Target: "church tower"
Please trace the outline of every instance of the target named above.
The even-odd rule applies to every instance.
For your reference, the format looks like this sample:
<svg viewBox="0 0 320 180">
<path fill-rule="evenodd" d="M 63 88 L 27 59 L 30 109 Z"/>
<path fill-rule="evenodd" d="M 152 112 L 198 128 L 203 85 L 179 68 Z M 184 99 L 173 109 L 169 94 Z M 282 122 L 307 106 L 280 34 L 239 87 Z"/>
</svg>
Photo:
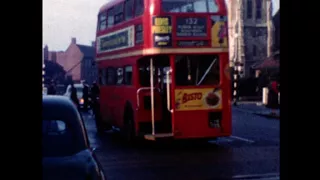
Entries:
<svg viewBox="0 0 320 180">
<path fill-rule="evenodd" d="M 268 21 L 272 15 L 271 8 L 271 0 L 227 0 L 228 5 L 229 27 L 229 31 L 230 61 L 239 61 L 244 64 L 242 77 L 247 77 L 255 73 L 250 69 L 253 65 L 264 60 L 267 56 L 268 48 L 268 41 L 273 38 L 268 39 Z"/>
</svg>

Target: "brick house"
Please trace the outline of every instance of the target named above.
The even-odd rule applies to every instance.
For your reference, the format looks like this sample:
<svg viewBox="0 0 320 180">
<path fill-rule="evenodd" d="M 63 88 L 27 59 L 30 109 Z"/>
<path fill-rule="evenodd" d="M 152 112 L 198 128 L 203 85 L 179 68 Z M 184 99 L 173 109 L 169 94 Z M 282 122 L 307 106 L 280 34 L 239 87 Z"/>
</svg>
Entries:
<svg viewBox="0 0 320 180">
<path fill-rule="evenodd" d="M 47 56 L 49 61 L 50 60 L 56 62 L 62 66 L 66 72 L 67 76 L 71 77 L 74 82 L 81 82 L 79 81 L 84 80 L 89 84 L 90 84 L 97 79 L 97 67 L 95 63 L 94 64 L 95 54 L 95 44 L 96 43 L 92 42 L 91 46 L 77 44 L 76 42 L 76 38 L 72 38 L 70 44 L 66 50 L 67 51 L 58 51 L 60 52 L 49 51 L 47 46 L 45 47 L 44 51 L 44 56 Z"/>
<path fill-rule="evenodd" d="M 241 8 L 241 16 L 236 12 L 239 7 L 239 0 L 227 0 L 228 5 L 228 9 L 229 23 L 228 22 L 229 30 L 228 28 L 229 36 L 229 44 L 230 60 L 233 61 L 235 57 L 239 53 L 236 53 L 237 49 L 237 39 L 236 35 L 240 32 L 240 27 L 243 34 L 241 38 L 243 38 L 243 46 L 242 44 L 244 55 L 244 77 L 253 76 L 255 72 L 252 68 L 252 66 L 258 63 L 263 61 L 267 56 L 267 39 L 268 35 L 267 30 L 267 16 L 269 12 L 267 10 L 267 0 L 241 0 L 243 4 Z M 241 28 L 238 21 L 241 21 L 242 26 Z"/>
</svg>

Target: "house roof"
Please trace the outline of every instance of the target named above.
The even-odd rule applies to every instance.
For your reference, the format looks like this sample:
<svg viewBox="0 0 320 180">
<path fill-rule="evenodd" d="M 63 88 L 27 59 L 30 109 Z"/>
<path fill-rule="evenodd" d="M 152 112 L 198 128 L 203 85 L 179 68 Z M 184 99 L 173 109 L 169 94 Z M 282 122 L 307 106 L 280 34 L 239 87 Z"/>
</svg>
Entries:
<svg viewBox="0 0 320 180">
<path fill-rule="evenodd" d="M 90 57 L 94 58 L 95 56 L 95 48 L 91 46 L 76 44 L 79 48 L 80 50 L 84 55 L 84 57 Z"/>
</svg>

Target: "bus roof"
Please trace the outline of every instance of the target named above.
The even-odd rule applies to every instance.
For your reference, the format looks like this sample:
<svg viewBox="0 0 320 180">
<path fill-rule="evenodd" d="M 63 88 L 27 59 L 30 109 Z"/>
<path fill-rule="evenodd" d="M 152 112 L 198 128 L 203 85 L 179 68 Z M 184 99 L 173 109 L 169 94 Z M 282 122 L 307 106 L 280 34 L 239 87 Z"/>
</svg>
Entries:
<svg viewBox="0 0 320 180">
<path fill-rule="evenodd" d="M 100 8 L 99 13 L 100 13 L 108 9 L 108 8 L 113 6 L 121 2 L 124 2 L 126 0 L 110 0 L 110 1 L 106 3 Z"/>
</svg>

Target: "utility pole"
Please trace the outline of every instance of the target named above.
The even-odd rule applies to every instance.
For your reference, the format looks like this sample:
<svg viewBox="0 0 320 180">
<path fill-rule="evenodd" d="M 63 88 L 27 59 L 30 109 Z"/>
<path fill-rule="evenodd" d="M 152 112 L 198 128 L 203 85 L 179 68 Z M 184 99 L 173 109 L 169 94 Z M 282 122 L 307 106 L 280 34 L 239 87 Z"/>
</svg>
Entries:
<svg viewBox="0 0 320 180">
<path fill-rule="evenodd" d="M 242 75 L 243 75 L 244 71 L 243 72 L 244 60 L 245 56 L 244 55 L 244 42 L 243 35 L 244 37 L 243 30 L 244 26 L 243 25 L 243 0 L 237 0 L 236 20 L 236 25 L 235 30 L 236 28 L 235 38 L 236 38 L 235 42 L 234 71 L 233 80 L 234 78 L 233 88 L 234 86 L 233 99 L 233 105 L 237 106 L 237 102 L 239 99 L 239 80 Z"/>
<path fill-rule="evenodd" d="M 270 0 L 268 0 L 266 1 L 267 5 L 266 3 L 267 19 L 267 56 L 268 58 L 272 56 L 273 44 L 273 31 L 272 14 L 272 1 Z"/>
</svg>

